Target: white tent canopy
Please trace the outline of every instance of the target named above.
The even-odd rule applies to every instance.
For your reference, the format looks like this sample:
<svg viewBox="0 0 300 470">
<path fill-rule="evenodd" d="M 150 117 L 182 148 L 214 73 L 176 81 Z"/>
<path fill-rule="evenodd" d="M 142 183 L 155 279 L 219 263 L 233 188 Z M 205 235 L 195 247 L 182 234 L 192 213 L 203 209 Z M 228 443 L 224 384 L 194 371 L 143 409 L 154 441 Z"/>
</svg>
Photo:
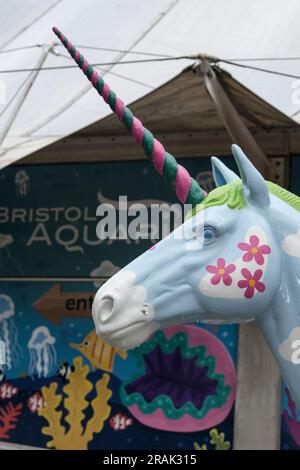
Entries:
<svg viewBox="0 0 300 470">
<path fill-rule="evenodd" d="M 110 113 L 107 105 L 99 100 L 80 71 L 72 68 L 48 70 L 38 72 L 26 70 L 38 67 L 62 67 L 72 65 L 63 48 L 57 44 L 57 39 L 52 32 L 52 25 L 58 26 L 75 45 L 81 45 L 82 53 L 93 63 L 105 63 L 156 58 L 156 55 L 138 55 L 133 52 L 178 56 L 205 53 L 224 59 L 277 58 L 300 57 L 300 33 L 297 20 L 300 13 L 299 0 L 221 0 L 111 0 L 107 3 L 103 0 L 25 0 L 11 0 L 0 4 L 1 23 L 0 42 L 0 139 L 4 137 L 0 154 L 0 168 L 17 160 L 100 119 Z M 100 67 L 110 85 L 127 104 L 134 101 L 172 78 L 193 61 L 185 59 L 170 61 L 153 61 L 145 63 L 109 65 Z M 300 109 L 300 80 L 220 63 L 238 80 L 274 106 L 291 116 Z M 244 64 L 300 76 L 300 60 L 241 62 Z M 113 49 L 109 51 L 90 49 L 85 46 Z M 31 80 L 33 85 L 27 89 Z"/>
</svg>

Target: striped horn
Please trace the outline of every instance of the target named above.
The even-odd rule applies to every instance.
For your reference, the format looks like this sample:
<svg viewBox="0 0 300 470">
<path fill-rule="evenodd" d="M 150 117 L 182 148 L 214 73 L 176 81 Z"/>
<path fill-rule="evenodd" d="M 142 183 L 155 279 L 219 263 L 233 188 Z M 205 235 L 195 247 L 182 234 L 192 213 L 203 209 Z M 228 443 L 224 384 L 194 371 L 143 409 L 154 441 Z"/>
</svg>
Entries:
<svg viewBox="0 0 300 470">
<path fill-rule="evenodd" d="M 180 202 L 195 206 L 203 201 L 207 194 L 199 185 L 196 180 L 191 177 L 186 169 L 177 163 L 175 158 L 165 150 L 164 146 L 156 139 L 148 129 L 144 127 L 140 120 L 133 115 L 129 108 L 125 106 L 122 100 L 112 91 L 108 85 L 93 67 L 63 34 L 54 26 L 53 31 L 62 43 L 79 67 L 81 69 L 104 100 L 117 115 L 120 121 L 124 124 L 128 131 L 134 138 L 138 144 L 142 146 L 147 157 L 153 164 L 156 169 L 174 189 Z"/>
</svg>

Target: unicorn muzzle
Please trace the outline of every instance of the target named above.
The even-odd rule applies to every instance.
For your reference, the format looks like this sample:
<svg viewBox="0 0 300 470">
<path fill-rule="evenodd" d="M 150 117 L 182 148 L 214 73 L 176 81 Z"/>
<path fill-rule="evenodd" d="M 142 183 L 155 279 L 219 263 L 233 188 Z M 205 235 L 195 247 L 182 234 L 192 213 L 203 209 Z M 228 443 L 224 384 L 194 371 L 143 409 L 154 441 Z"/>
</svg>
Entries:
<svg viewBox="0 0 300 470">
<path fill-rule="evenodd" d="M 97 334 L 110 344 L 123 349 L 130 349 L 136 347 L 147 339 L 153 332 L 159 328 L 159 324 L 152 322 L 155 312 L 153 307 L 149 304 L 145 303 L 146 289 L 141 285 L 137 285 L 133 284 L 135 277 L 134 273 L 126 272 L 121 272 L 114 276 L 100 288 L 95 297 L 92 312 Z"/>
</svg>

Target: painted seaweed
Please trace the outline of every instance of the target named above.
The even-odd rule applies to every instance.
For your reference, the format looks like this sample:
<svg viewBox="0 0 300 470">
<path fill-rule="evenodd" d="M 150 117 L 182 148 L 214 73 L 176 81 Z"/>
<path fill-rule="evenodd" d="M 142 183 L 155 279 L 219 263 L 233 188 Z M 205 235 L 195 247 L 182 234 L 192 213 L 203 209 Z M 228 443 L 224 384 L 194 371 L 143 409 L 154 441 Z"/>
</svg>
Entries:
<svg viewBox="0 0 300 470">
<path fill-rule="evenodd" d="M 108 387 L 109 375 L 105 373 L 95 386 L 96 397 L 90 402 L 86 399 L 93 389 L 92 383 L 88 380 L 87 376 L 90 370 L 88 365 L 83 366 L 81 357 L 74 358 L 74 371 L 70 374 L 68 383 L 64 386 L 63 391 L 64 396 L 57 393 L 57 383 L 53 383 L 48 387 L 43 387 L 42 392 L 45 402 L 45 406 L 39 410 L 39 415 L 45 418 L 48 422 L 48 426 L 42 428 L 42 434 L 51 436 L 51 440 L 47 442 L 47 447 L 62 450 L 86 450 L 95 433 L 99 433 L 103 430 L 104 423 L 108 418 L 110 414 L 111 408 L 108 402 L 111 397 L 112 393 Z M 86 413 L 89 407 L 92 409 L 92 415 L 85 425 L 83 424 L 86 420 Z M 66 414 L 63 420 L 63 408 Z"/>
</svg>

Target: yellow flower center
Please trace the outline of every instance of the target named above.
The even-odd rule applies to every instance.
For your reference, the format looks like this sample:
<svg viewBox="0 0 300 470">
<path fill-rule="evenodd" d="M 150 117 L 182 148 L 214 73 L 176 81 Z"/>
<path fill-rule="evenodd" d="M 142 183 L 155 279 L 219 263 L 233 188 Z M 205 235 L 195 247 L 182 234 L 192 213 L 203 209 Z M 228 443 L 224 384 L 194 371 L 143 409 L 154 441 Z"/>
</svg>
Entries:
<svg viewBox="0 0 300 470">
<path fill-rule="evenodd" d="M 219 269 L 218 272 L 218 274 L 221 275 L 221 276 L 225 274 L 225 269 L 221 268 L 223 269 Z"/>
<path fill-rule="evenodd" d="M 256 282 L 254 279 L 252 279 L 250 280 L 249 281 L 249 286 L 253 288 L 254 286 L 255 288 Z"/>
<path fill-rule="evenodd" d="M 251 250 L 251 251 L 254 255 L 258 253 L 258 248 L 257 247 L 253 247 Z"/>
</svg>

